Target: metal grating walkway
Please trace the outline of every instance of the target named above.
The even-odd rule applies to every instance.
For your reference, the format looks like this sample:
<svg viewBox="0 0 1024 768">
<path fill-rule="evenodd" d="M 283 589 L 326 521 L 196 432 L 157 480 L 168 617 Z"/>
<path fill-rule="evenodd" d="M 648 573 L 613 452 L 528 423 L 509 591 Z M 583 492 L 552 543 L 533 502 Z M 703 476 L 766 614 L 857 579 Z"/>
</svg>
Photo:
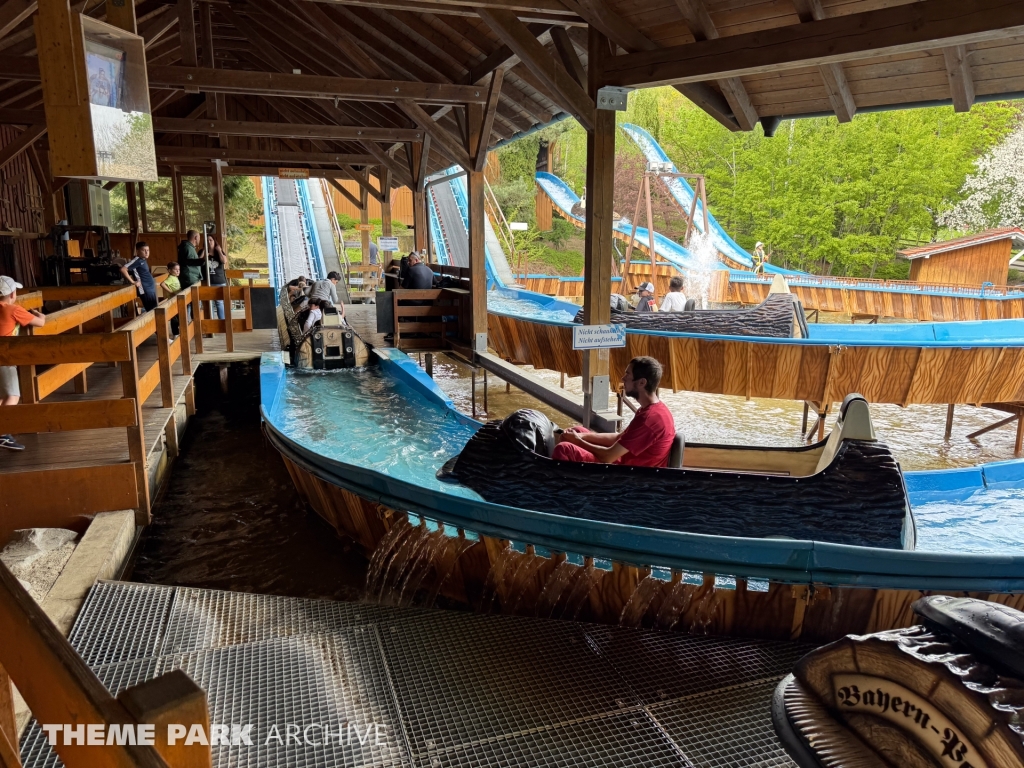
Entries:
<svg viewBox="0 0 1024 768">
<path fill-rule="evenodd" d="M 808 648 L 797 643 L 709 638 L 548 620 L 471 614 L 113 582 L 96 584 L 71 631 L 70 641 L 112 693 L 180 667 L 208 692 L 212 723 L 253 724 L 253 746 L 214 746 L 214 766 L 417 766 L 518 766 L 572 768 L 579 766 L 793 766 L 774 736 L 769 710 L 773 688 Z M 281 743 L 269 737 L 274 725 L 285 738 L 288 725 L 326 724 L 347 736 L 321 744 Z M 62 765 L 33 721 L 22 740 L 22 761 L 26 768 Z M 366 738 L 366 727 L 376 724 L 381 738 Z M 319 729 L 307 733 L 311 742 L 321 741 Z"/>
</svg>

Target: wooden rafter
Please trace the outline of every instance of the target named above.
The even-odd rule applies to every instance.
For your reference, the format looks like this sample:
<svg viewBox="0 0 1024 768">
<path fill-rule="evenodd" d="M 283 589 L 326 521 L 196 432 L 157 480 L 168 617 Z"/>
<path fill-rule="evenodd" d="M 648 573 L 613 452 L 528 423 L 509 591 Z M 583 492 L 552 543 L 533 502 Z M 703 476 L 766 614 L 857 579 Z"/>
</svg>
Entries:
<svg viewBox="0 0 1024 768">
<path fill-rule="evenodd" d="M 198 119 L 192 120 L 182 118 L 156 117 L 154 121 L 154 131 L 161 132 L 214 135 L 219 134 L 229 135 L 292 138 L 315 138 L 337 141 L 389 141 L 393 142 L 422 141 L 423 131 L 416 129 L 390 128 L 283 122 L 222 120 L 216 121 Z M 7 118 L 18 113 L 14 110 L 0 110 L 0 122 L 16 122 Z"/>
<path fill-rule="evenodd" d="M 944 60 L 954 108 L 958 112 L 965 112 L 969 111 L 975 99 L 975 90 L 974 81 L 971 71 L 966 48 L 962 45 L 943 48 Z"/>
<path fill-rule="evenodd" d="M 558 96 L 560 105 L 567 112 L 571 114 L 589 131 L 594 125 L 596 107 L 593 100 L 559 62 L 555 60 L 525 25 L 511 11 L 480 8 L 477 12 L 497 36 L 515 52 L 530 71 Z"/>
<path fill-rule="evenodd" d="M 46 132 L 46 125 L 33 125 L 26 128 L 14 139 L 0 150 L 0 169 L 1 169 L 25 151 Z"/>
<path fill-rule="evenodd" d="M 357 197 L 353 195 L 335 179 L 327 179 L 328 183 L 336 189 L 341 194 L 353 205 L 358 209 L 362 209 L 362 203 Z"/>
<path fill-rule="evenodd" d="M 833 63 L 964 45 L 1024 35 L 1024 4 L 1013 0 L 930 0 L 794 25 L 773 28 L 696 43 L 614 57 L 605 69 L 604 80 L 607 85 L 645 87 L 778 72 Z"/>
<path fill-rule="evenodd" d="M 0 38 L 5 37 L 38 9 L 36 0 L 7 0 L 0 8 Z"/>
<path fill-rule="evenodd" d="M 473 159 L 475 171 L 483 171 L 486 162 L 491 134 L 503 78 L 503 70 L 497 69 L 492 73 L 488 91 L 488 99 L 481 120 L 480 133 L 475 143 L 476 147 L 476 153 Z"/>
<path fill-rule="evenodd" d="M 609 40 L 629 52 L 652 51 L 661 47 L 641 33 L 632 25 L 611 9 L 601 0 L 561 0 L 566 7 L 576 12 Z M 728 102 L 722 94 L 705 82 L 673 86 L 724 126 L 733 131 L 739 130 L 739 125 Z"/>
<path fill-rule="evenodd" d="M 482 7 L 513 12 L 521 19 L 527 22 L 543 23 L 582 24 L 582 20 L 558 0 L 541 0 L 536 3 L 525 3 L 505 2 L 501 0 L 474 0 L 470 3 L 435 2 L 431 0 L 348 0 L 345 5 L 360 6 L 378 9 L 419 12 L 429 14 L 475 16 L 477 7 Z"/>
<path fill-rule="evenodd" d="M 718 85 L 730 106 L 734 115 L 742 130 L 748 131 L 753 129 L 759 119 L 745 86 L 739 78 L 728 78 L 718 81 Z M 717 39 L 720 35 L 702 0 L 675 0 L 676 4 L 696 41 Z"/>
<path fill-rule="evenodd" d="M 556 26 L 550 29 L 551 40 L 564 68 L 582 88 L 586 88 L 587 78 L 587 73 L 565 28 Z"/>
<path fill-rule="evenodd" d="M 158 145 L 156 149 L 157 160 L 164 162 L 182 164 L 189 161 L 212 160 L 220 160 L 250 162 L 267 162 L 288 164 L 299 166 L 313 163 L 318 164 L 368 164 L 376 162 L 375 157 L 369 154 L 327 153 L 315 152 L 293 152 L 231 148 L 193 147 L 170 146 Z"/>
<path fill-rule="evenodd" d="M 819 71 L 823 81 L 829 101 L 840 123 L 851 121 L 857 110 L 856 103 L 847 81 L 843 65 L 838 63 L 820 65 Z M 802 22 L 826 19 L 826 13 L 820 0 L 793 0 L 799 16 Z"/>
</svg>

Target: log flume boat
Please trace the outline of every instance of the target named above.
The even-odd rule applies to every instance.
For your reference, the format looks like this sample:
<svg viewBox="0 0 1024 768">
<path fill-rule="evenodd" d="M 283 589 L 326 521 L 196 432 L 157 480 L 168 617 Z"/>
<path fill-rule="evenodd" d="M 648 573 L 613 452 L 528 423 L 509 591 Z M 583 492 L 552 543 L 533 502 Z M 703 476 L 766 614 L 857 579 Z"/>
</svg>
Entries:
<svg viewBox="0 0 1024 768">
<path fill-rule="evenodd" d="M 798 301 L 789 293 L 772 293 L 756 307 L 746 309 L 702 310 L 698 309 L 675 312 L 640 312 L 612 309 L 610 323 L 625 324 L 627 329 L 645 331 L 660 332 L 712 334 L 731 336 L 753 336 L 765 338 L 807 338 L 808 332 L 803 310 Z M 583 310 L 579 309 L 574 319 L 575 323 L 583 323 Z"/>
<path fill-rule="evenodd" d="M 289 366 L 307 370 L 329 370 L 354 367 L 367 364 L 370 348 L 349 328 L 341 324 L 337 314 L 326 314 L 322 325 L 314 327 L 307 334 L 301 327 L 298 315 L 289 300 L 288 289 L 286 285 L 281 289 L 277 311 L 278 329 L 282 349 L 289 353 Z"/>
<path fill-rule="evenodd" d="M 444 464 L 437 478 L 466 485 L 489 502 L 578 518 L 664 530 L 737 537 L 806 539 L 859 546 L 914 549 L 914 522 L 901 469 L 886 445 L 876 440 L 866 400 L 855 394 L 844 399 L 836 426 L 827 439 L 811 446 L 791 448 L 684 444 L 681 434 L 677 435 L 667 468 L 642 467 L 557 461 L 550 458 L 555 445 L 553 422 L 536 410 L 519 410 L 501 421 L 492 421 L 479 429 L 460 454 Z"/>
<path fill-rule="evenodd" d="M 997 603 L 970 598 L 936 596 L 919 598 L 913 605 L 919 624 L 863 636 L 849 636 L 806 654 L 777 688 L 773 702 L 773 722 L 783 744 L 800 768 L 856 768 L 863 766 L 934 768 L 941 766 L 1008 768 L 1024 765 L 1024 735 L 1020 726 L 1024 712 L 1024 613 Z"/>
</svg>

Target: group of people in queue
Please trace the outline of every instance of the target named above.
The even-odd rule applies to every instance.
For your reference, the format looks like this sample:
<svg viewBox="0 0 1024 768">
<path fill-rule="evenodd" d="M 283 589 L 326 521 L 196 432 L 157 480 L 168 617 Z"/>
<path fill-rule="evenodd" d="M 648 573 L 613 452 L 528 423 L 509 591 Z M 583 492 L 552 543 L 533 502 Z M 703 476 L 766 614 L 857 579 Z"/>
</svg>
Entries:
<svg viewBox="0 0 1024 768">
<path fill-rule="evenodd" d="M 336 310 L 342 325 L 347 324 L 344 304 L 339 299 L 336 286 L 341 279 L 341 274 L 336 271 L 330 271 L 325 279 L 309 282 L 305 276 L 295 278 L 287 283 L 288 297 L 303 333 L 308 334 L 316 325 L 321 325 L 325 311 Z"/>
</svg>

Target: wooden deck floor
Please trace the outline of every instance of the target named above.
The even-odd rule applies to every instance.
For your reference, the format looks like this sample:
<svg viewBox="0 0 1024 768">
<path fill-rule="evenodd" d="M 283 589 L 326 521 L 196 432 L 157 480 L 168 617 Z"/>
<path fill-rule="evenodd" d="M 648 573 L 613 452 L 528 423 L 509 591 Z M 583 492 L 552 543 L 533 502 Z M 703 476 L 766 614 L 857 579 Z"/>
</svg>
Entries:
<svg viewBox="0 0 1024 768">
<path fill-rule="evenodd" d="M 129 461 L 126 431 L 122 428 L 22 435 L 17 438 L 27 447 L 23 452 L 3 451 L 0 455 L 0 474 L 38 470 L 79 467 Z M 235 334 L 235 352 L 224 351 L 224 336 L 204 339 L 204 354 L 193 356 L 193 363 L 229 362 L 257 358 L 262 351 L 279 348 L 277 330 L 258 330 Z M 70 382 L 46 399 L 47 402 L 86 399 L 109 399 L 122 397 L 120 367 L 96 363 L 87 370 L 88 394 L 76 395 Z M 165 429 L 175 409 L 162 407 L 161 392 L 159 386 L 143 405 L 144 434 L 149 454 L 161 450 Z M 178 374 L 173 377 L 173 388 L 176 407 L 183 403 L 192 377 Z M 155 337 L 140 346 L 140 368 L 146 368 L 157 359 Z M 171 370 L 180 371 L 180 363 L 175 363 Z"/>
</svg>

